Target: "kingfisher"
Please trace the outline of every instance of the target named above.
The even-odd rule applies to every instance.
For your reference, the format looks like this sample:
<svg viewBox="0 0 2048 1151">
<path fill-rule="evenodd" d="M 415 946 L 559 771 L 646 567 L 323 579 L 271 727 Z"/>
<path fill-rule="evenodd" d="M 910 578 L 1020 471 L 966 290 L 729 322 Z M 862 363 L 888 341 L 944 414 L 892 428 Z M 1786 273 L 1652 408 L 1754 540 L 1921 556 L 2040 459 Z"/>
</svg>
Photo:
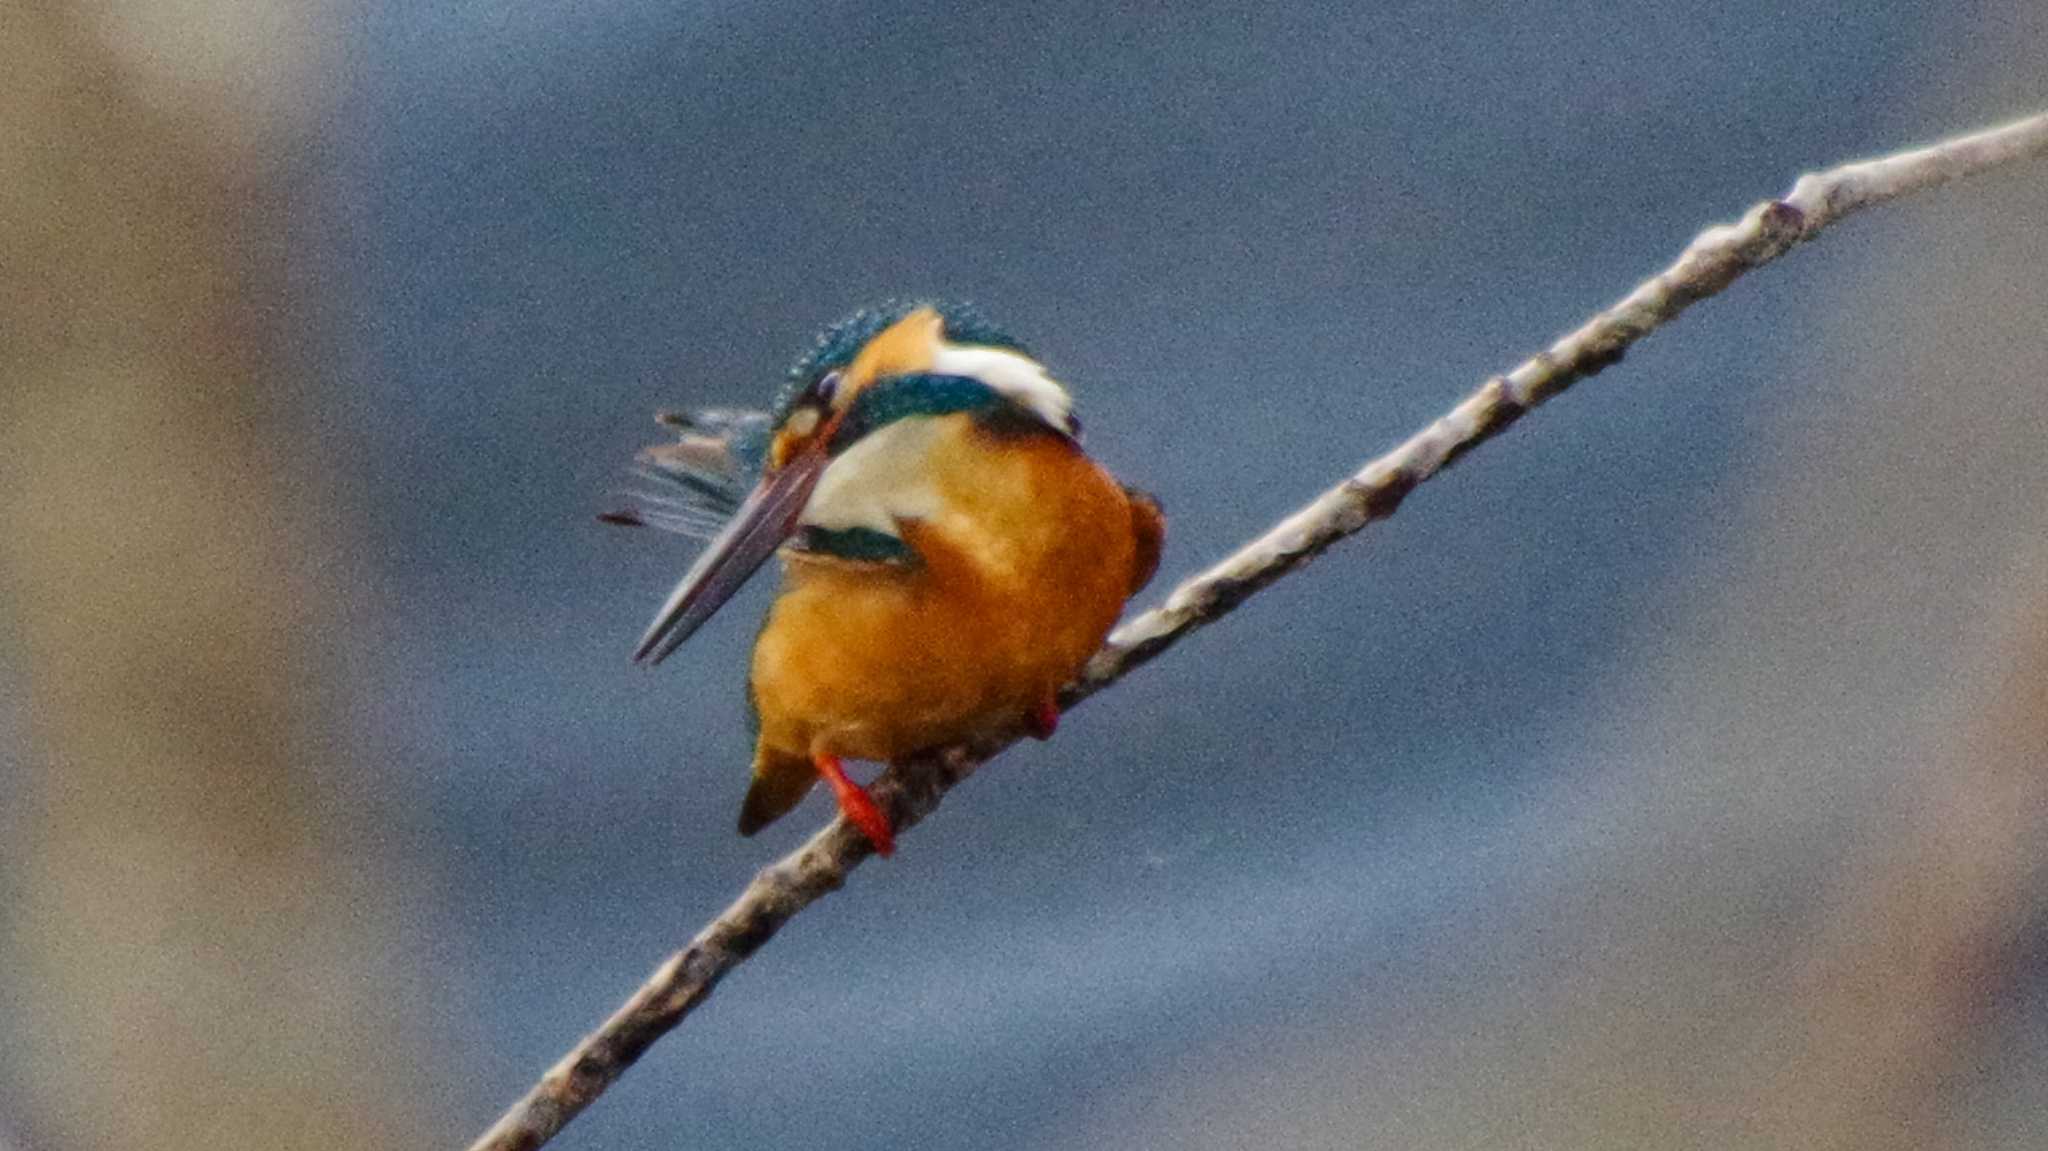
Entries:
<svg viewBox="0 0 2048 1151">
<path fill-rule="evenodd" d="M 796 806 L 820 779 L 831 787 L 841 812 L 885 857 L 893 852 L 893 827 L 843 761 L 893 762 L 1006 723 L 1048 739 L 1058 723 L 1057 691 L 1076 675 L 1159 564 L 1165 520 L 1154 499 L 1122 484 L 1084 451 L 1070 394 L 1023 345 L 968 306 L 918 302 L 864 309 L 828 328 L 795 364 L 777 410 L 663 413 L 678 438 L 640 452 L 639 473 L 656 487 L 607 522 L 660 527 L 710 540 L 658 611 L 633 653 L 637 662 L 656 664 L 677 650 L 773 555 L 780 556 L 781 584 L 753 647 L 748 692 L 758 737 L 738 830 L 749 837 Z"/>
</svg>

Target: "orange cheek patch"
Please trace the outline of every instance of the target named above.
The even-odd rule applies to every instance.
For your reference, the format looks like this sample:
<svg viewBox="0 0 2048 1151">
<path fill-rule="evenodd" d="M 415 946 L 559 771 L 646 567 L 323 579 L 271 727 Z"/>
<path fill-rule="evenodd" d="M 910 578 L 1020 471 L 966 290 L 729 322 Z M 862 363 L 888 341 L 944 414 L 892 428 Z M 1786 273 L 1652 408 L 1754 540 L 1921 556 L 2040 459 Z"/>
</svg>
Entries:
<svg viewBox="0 0 2048 1151">
<path fill-rule="evenodd" d="M 792 414 L 770 444 L 769 461 L 773 469 L 779 469 L 787 464 L 788 460 L 813 440 L 820 432 L 820 420 L 815 408 L 799 407 Z"/>
</svg>

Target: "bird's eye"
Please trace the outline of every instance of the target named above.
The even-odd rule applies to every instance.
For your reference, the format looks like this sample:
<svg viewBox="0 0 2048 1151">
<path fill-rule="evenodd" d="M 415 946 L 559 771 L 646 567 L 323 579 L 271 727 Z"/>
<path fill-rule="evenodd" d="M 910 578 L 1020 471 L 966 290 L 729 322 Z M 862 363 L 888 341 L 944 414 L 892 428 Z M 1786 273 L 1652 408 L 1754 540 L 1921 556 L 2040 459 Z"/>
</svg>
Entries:
<svg viewBox="0 0 2048 1151">
<path fill-rule="evenodd" d="M 819 400 L 828 405 L 834 401 L 842 379 L 843 373 L 838 370 L 833 370 L 818 379 L 813 389 Z"/>
</svg>

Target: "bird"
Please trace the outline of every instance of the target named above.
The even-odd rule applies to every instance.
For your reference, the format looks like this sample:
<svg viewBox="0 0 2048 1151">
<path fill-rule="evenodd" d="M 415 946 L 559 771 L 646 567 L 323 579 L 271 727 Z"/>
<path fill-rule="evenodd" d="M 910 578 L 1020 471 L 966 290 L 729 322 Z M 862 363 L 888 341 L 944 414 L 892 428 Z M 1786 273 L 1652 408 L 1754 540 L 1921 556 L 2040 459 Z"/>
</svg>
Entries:
<svg viewBox="0 0 2048 1151">
<path fill-rule="evenodd" d="M 840 811 L 884 857 L 894 852 L 894 827 L 844 761 L 892 763 L 1005 723 L 1047 739 L 1059 724 L 1058 691 L 1078 673 L 1158 567 L 1166 521 L 1155 499 L 1118 481 L 1082 448 L 1082 427 L 1069 392 L 1025 346 L 969 305 L 915 301 L 864 308 L 826 329 L 796 363 L 773 412 L 726 409 L 658 414 L 677 437 L 640 452 L 636 471 L 652 487 L 601 519 L 709 539 L 633 649 L 636 663 L 658 664 L 685 642 L 773 556 L 780 556 L 781 582 L 752 649 L 747 690 L 756 743 L 738 831 L 749 837 L 797 806 L 820 779 L 832 789 Z"/>
</svg>

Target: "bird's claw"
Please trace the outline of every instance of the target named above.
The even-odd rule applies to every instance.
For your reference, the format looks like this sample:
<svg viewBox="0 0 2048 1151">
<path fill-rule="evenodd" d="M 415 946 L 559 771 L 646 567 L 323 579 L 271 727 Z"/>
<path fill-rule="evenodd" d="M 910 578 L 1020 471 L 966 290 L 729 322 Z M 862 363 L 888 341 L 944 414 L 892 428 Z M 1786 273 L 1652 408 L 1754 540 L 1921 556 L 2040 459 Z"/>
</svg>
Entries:
<svg viewBox="0 0 2048 1151">
<path fill-rule="evenodd" d="M 1060 718 L 1060 712 L 1056 701 L 1048 698 L 1025 716 L 1025 726 L 1028 733 L 1037 740 L 1049 740 L 1056 732 Z"/>
<path fill-rule="evenodd" d="M 820 775 L 832 788 L 842 815 L 867 837 L 879 855 L 889 858 L 894 850 L 893 829 L 888 818 L 865 789 L 846 774 L 839 757 L 821 754 L 814 757 L 814 762 Z"/>
</svg>

